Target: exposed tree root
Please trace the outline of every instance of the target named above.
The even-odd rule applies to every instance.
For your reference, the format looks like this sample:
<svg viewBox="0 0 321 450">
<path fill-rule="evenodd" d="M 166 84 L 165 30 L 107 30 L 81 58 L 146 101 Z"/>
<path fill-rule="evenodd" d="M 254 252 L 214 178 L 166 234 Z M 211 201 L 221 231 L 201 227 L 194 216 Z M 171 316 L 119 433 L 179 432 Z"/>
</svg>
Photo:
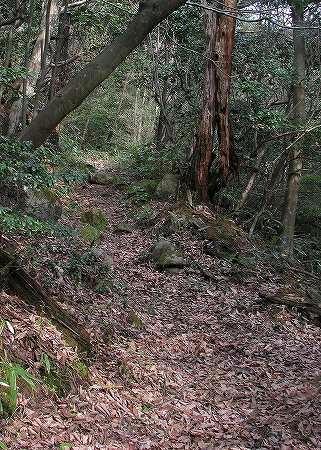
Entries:
<svg viewBox="0 0 321 450">
<path fill-rule="evenodd" d="M 271 303 L 279 305 L 282 305 L 293 308 L 293 307 L 298 308 L 304 311 L 307 311 L 321 317 L 321 305 L 318 301 L 318 299 L 313 299 L 299 298 L 299 296 L 290 298 L 289 295 L 280 293 L 279 297 L 274 295 L 274 296 L 266 294 L 261 292 L 259 296 L 262 300 L 262 301 Z"/>
<path fill-rule="evenodd" d="M 9 288 L 23 299 L 27 303 L 34 306 L 41 311 L 59 327 L 63 333 L 76 342 L 80 351 L 90 352 L 91 347 L 89 334 L 85 331 L 84 326 L 58 305 L 56 301 L 45 294 L 40 286 L 21 266 L 18 262 L 16 255 L 0 249 L 0 284 L 6 284 Z"/>
</svg>

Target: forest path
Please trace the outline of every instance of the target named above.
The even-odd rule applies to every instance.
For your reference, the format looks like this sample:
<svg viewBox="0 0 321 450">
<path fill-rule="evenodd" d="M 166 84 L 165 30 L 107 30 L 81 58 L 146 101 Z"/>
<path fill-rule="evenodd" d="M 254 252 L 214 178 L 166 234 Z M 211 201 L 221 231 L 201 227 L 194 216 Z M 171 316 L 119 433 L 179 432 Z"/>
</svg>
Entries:
<svg viewBox="0 0 321 450">
<path fill-rule="evenodd" d="M 62 449 L 61 443 L 71 443 L 74 450 L 117 449 L 224 449 L 228 450 L 265 449 L 321 449 L 320 385 L 312 381 L 321 373 L 321 329 L 283 307 L 258 305 L 256 292 L 263 287 L 272 290 L 276 287 L 267 270 L 265 278 L 255 273 L 238 283 L 224 272 L 224 261 L 206 256 L 202 250 L 202 241 L 189 231 L 171 235 L 170 239 L 192 260 L 197 261 L 217 276 L 217 282 L 207 281 L 196 271 L 173 274 L 158 272 L 151 263 L 139 260 L 141 254 L 150 250 L 158 239 L 154 228 L 136 229 L 127 234 L 114 233 L 121 222 L 131 222 L 126 194 L 116 187 L 85 184 L 75 190 L 71 199 L 77 207 L 70 211 L 67 224 L 79 229 L 81 212 L 89 208 L 101 208 L 111 223 L 97 246 L 112 256 L 114 263 L 112 278 L 115 286 L 110 293 L 98 294 L 84 286 L 68 285 L 62 295 L 67 300 L 69 288 L 74 291 L 68 306 L 85 321 L 93 336 L 94 356 L 90 366 L 88 382 L 75 386 L 67 397 L 59 399 L 44 393 L 33 398 L 21 399 L 22 409 L 7 426 L 0 438 L 11 444 L 10 449 L 38 449 L 45 450 Z M 156 202 L 153 207 L 159 210 L 165 205 Z"/>
<path fill-rule="evenodd" d="M 319 329 L 297 318 L 295 314 L 276 307 L 273 314 L 255 302 L 259 285 L 264 282 L 253 277 L 245 284 L 234 284 L 232 280 L 216 284 L 207 282 L 198 275 L 184 273 L 175 275 L 157 272 L 150 263 L 137 263 L 137 258 L 144 252 L 148 252 L 157 239 L 151 228 L 126 234 L 107 233 L 99 245 L 113 255 L 115 273 L 126 288 L 114 298 L 106 297 L 108 304 L 125 304 L 125 308 L 111 307 L 115 318 L 115 342 L 110 346 L 117 359 L 121 380 L 115 392 L 112 388 L 108 395 L 117 399 L 116 404 L 107 402 L 107 411 L 114 405 L 117 409 L 115 425 L 106 427 L 105 448 L 155 448 L 164 449 L 177 448 L 242 449 L 263 448 L 290 449 L 321 448 L 320 393 L 309 381 L 320 372 L 321 362 L 320 348 L 321 334 Z M 128 204 L 123 192 L 112 187 L 92 185 L 77 193 L 81 204 L 102 209 L 110 221 L 111 232 L 119 223 L 128 222 Z M 210 268 L 213 273 L 220 275 L 222 263 L 203 254 L 201 242 L 187 232 L 171 236 L 172 241 L 188 255 Z M 133 317 L 133 311 L 142 321 L 142 330 L 136 329 L 140 324 Z M 116 326 L 125 319 L 128 323 L 122 328 Z M 107 374 L 106 384 L 110 383 L 111 377 Z"/>
</svg>

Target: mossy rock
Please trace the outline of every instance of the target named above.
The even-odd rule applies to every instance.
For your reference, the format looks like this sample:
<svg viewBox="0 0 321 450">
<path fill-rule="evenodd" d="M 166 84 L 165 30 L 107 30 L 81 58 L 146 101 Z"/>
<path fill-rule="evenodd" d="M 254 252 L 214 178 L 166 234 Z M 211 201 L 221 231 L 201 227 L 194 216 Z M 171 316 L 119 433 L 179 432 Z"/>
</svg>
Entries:
<svg viewBox="0 0 321 450">
<path fill-rule="evenodd" d="M 98 172 L 90 173 L 88 177 L 88 181 L 93 184 L 106 185 L 110 186 L 111 185 L 113 184 L 113 180 L 114 176 L 109 173 L 105 171 L 96 171 Z"/>
<path fill-rule="evenodd" d="M 164 199 L 173 197 L 176 195 L 179 183 L 179 176 L 174 174 L 168 173 L 169 174 L 165 174 L 160 182 L 157 187 L 156 192 L 157 197 Z"/>
<path fill-rule="evenodd" d="M 81 221 L 82 223 L 87 224 L 95 228 L 100 231 L 104 231 L 106 228 L 108 224 L 108 220 L 104 213 L 99 209 L 91 209 L 82 213 L 81 217 Z"/>
<path fill-rule="evenodd" d="M 62 205 L 59 196 L 53 191 L 49 189 L 45 189 L 38 191 L 25 191 L 24 205 L 22 208 L 25 213 L 40 220 L 56 222 L 61 218 L 62 214 Z"/>
<path fill-rule="evenodd" d="M 114 232 L 116 233 L 120 233 L 129 234 L 133 232 L 134 230 L 134 226 L 128 223 L 124 222 L 123 223 L 119 223 L 115 228 Z"/>
<path fill-rule="evenodd" d="M 173 244 L 166 240 L 161 240 L 157 242 L 152 250 L 151 256 L 157 268 L 161 269 L 178 268 L 182 268 L 187 265 L 186 261 L 182 255 L 176 248 Z"/>
</svg>

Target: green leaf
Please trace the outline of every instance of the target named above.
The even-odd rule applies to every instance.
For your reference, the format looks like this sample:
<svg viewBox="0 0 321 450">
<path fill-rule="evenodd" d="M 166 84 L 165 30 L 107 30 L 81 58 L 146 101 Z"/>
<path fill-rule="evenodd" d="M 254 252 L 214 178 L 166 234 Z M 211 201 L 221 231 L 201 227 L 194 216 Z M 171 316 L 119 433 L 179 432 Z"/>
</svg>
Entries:
<svg viewBox="0 0 321 450">
<path fill-rule="evenodd" d="M 61 443 L 59 447 L 59 450 L 65 450 L 70 449 L 72 448 L 72 444 L 71 443 L 63 442 L 65 443 Z"/>
<path fill-rule="evenodd" d="M 18 364 L 15 364 L 13 367 L 14 370 L 16 375 L 17 375 L 25 381 L 32 390 L 35 390 L 36 388 L 35 382 L 35 378 L 28 372 L 22 367 Z"/>
<path fill-rule="evenodd" d="M 50 374 L 51 370 L 51 364 L 49 356 L 45 353 L 43 353 L 42 358 L 42 363 L 44 367 L 47 374 Z"/>
<path fill-rule="evenodd" d="M 17 402 L 17 383 L 16 385 L 17 380 L 16 373 L 13 367 L 11 367 L 9 377 L 9 383 L 10 387 L 9 396 L 9 402 L 11 411 L 14 412 L 16 408 Z"/>
</svg>

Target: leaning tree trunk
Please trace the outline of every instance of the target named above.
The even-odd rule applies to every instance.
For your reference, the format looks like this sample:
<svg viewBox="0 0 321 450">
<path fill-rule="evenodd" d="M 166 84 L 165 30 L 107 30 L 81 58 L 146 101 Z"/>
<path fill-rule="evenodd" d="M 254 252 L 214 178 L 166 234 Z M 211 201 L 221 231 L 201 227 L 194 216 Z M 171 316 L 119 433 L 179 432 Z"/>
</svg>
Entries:
<svg viewBox="0 0 321 450">
<path fill-rule="evenodd" d="M 31 141 L 35 147 L 40 146 L 48 137 L 53 129 L 72 111 L 79 106 L 86 97 L 110 75 L 126 58 L 147 36 L 156 26 L 170 14 L 186 3 L 186 0 L 146 0 L 140 3 L 138 13 L 129 24 L 126 31 L 120 35 L 108 46 L 90 63 L 73 78 L 37 116 L 26 130 L 21 134 L 21 140 L 26 141 Z"/>
<path fill-rule="evenodd" d="M 216 75 L 216 105 L 215 109 L 219 147 L 218 153 L 219 157 L 219 162 L 220 176 L 223 186 L 227 185 L 238 176 L 238 162 L 233 141 L 231 125 L 229 115 L 229 98 L 231 82 L 232 52 L 234 45 L 236 19 L 230 16 L 220 15 L 218 21 L 216 43 L 217 66 Z M 237 5 L 237 0 L 224 0 L 224 9 L 234 9 Z"/>
<path fill-rule="evenodd" d="M 204 15 L 204 19 L 206 42 L 205 59 L 206 57 L 206 68 L 203 89 L 203 101 L 198 131 L 194 139 L 192 146 L 191 159 L 188 177 L 188 181 L 191 187 L 196 189 L 202 202 L 208 202 L 208 185 L 209 171 L 212 163 L 213 155 L 213 140 L 215 128 L 214 120 L 215 116 L 216 90 L 216 70 L 215 66 L 216 52 L 215 48 L 217 29 L 217 16 L 215 12 L 210 10 L 205 10 Z"/>
<path fill-rule="evenodd" d="M 303 165 L 302 150 L 302 140 L 296 143 L 291 149 L 288 156 L 288 167 L 287 184 L 285 193 L 283 215 L 283 233 L 281 241 L 281 249 L 284 256 L 291 258 L 293 257 L 293 245 L 298 197 L 300 179 Z M 294 28 L 293 33 L 294 57 L 294 74 L 295 78 L 293 92 L 293 114 L 294 122 L 296 127 L 302 127 L 306 119 L 305 108 L 305 89 L 304 85 L 306 73 L 305 72 L 305 38 L 302 30 Z M 295 4 L 292 8 L 293 27 L 302 27 L 304 22 L 304 12 L 301 7 Z"/>
</svg>

